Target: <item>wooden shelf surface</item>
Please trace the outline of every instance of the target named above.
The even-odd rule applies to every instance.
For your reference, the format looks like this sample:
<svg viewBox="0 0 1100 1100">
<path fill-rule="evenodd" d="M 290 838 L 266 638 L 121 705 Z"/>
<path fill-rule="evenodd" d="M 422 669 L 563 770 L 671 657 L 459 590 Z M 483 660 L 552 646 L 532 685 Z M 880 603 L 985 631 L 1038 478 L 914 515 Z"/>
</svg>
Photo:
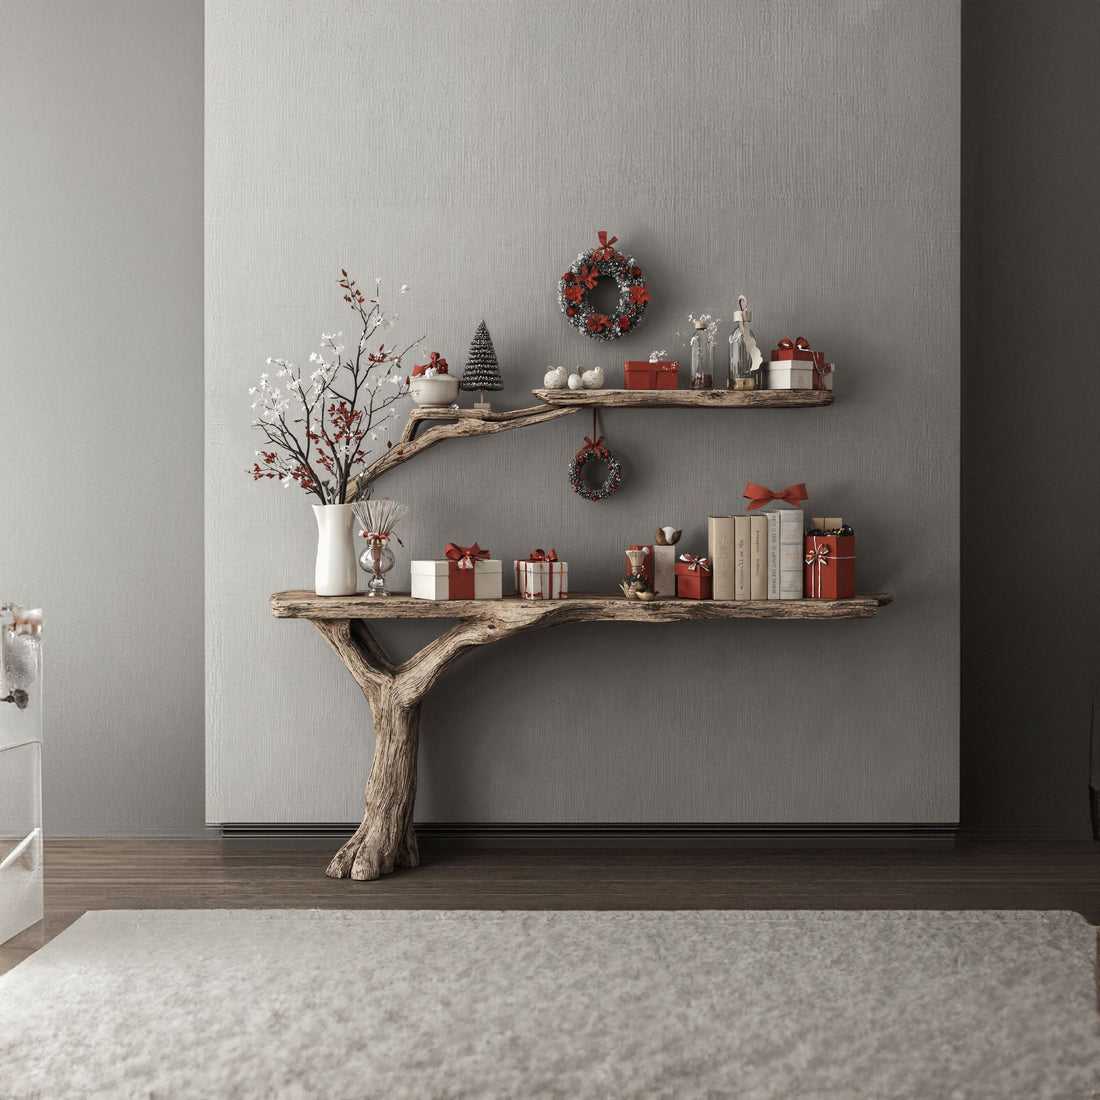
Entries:
<svg viewBox="0 0 1100 1100">
<path fill-rule="evenodd" d="M 601 389 L 596 390 L 536 389 L 531 392 L 546 404 L 564 407 L 613 407 L 636 408 L 676 407 L 691 408 L 798 408 L 827 406 L 835 402 L 833 391 L 823 390 L 650 390 Z"/>
<path fill-rule="evenodd" d="M 750 601 L 724 601 L 665 598 L 646 602 L 625 598 L 619 594 L 579 594 L 555 601 L 528 601 L 513 596 L 498 600 L 441 601 L 414 599 L 406 592 L 385 597 L 353 596 L 318 597 L 313 591 L 284 591 L 273 595 L 270 601 L 274 617 L 336 620 L 359 619 L 502 619 L 514 624 L 549 619 L 561 622 L 595 621 L 659 622 L 731 619 L 822 620 L 869 618 L 893 599 L 888 594 L 868 594 L 840 600 L 815 599 Z"/>
</svg>

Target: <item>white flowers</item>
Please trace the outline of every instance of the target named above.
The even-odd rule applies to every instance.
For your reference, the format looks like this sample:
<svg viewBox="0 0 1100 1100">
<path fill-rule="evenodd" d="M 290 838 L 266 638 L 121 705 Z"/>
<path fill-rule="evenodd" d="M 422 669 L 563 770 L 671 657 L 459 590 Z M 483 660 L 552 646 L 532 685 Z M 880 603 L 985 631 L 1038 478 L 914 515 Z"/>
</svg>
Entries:
<svg viewBox="0 0 1100 1100">
<path fill-rule="evenodd" d="M 668 354 L 666 349 L 652 351 L 649 356 L 649 361 L 655 363 L 664 360 Z"/>
</svg>

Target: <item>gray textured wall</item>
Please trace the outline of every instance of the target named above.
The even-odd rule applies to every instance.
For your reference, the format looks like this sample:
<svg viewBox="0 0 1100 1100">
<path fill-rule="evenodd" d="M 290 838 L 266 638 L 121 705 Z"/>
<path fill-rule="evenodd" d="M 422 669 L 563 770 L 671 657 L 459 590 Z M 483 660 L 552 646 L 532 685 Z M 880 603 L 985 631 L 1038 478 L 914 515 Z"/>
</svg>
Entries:
<svg viewBox="0 0 1100 1100">
<path fill-rule="evenodd" d="M 963 498 L 963 821 L 973 828 L 1088 836 L 1087 794 L 1091 711 L 1100 697 L 1100 478 L 1100 391 L 1096 345 L 1100 226 L 1095 197 L 1100 171 L 1100 5 L 1093 0 L 967 1 L 963 7 L 964 60 L 963 73 Z"/>
<path fill-rule="evenodd" d="M 861 589 L 894 591 L 898 601 L 875 621 L 849 623 L 565 628 L 466 657 L 426 704 L 422 726 L 420 820 L 951 821 L 958 817 L 958 262 L 959 18 L 957 2 L 583 3 L 265 4 L 220 0 L 207 4 L 206 255 L 206 498 L 207 820 L 336 820 L 357 818 L 370 754 L 365 706 L 343 669 L 306 624 L 271 621 L 265 600 L 273 589 L 310 586 L 315 534 L 302 494 L 252 484 L 243 471 L 255 446 L 246 391 L 270 354 L 304 362 L 320 333 L 347 325 L 334 281 L 339 269 L 412 286 L 400 323 L 460 364 L 478 318 L 486 317 L 507 377 L 499 407 L 524 405 L 548 362 L 615 365 L 670 344 L 690 309 L 727 317 L 736 292 L 750 294 L 763 340 L 806 334 L 839 364 L 840 401 L 827 411 L 607 413 L 600 426 L 627 467 L 625 487 L 596 506 L 569 492 L 565 465 L 592 425 L 580 415 L 526 432 L 441 446 L 378 486 L 413 509 L 394 582 L 407 587 L 408 561 L 474 537 L 502 557 L 551 543 L 569 560 L 574 589 L 610 589 L 626 546 L 665 522 L 685 527 L 685 549 L 702 546 L 707 512 L 739 510 L 744 481 L 809 483 L 812 507 L 849 516 L 859 531 Z M 650 274 L 654 294 L 646 329 L 609 347 L 584 340 L 563 322 L 554 300 L 557 276 L 602 227 L 614 231 Z M 396 648 L 424 640 L 430 628 L 394 626 L 385 635 Z"/>
<path fill-rule="evenodd" d="M 201 0 L 4 0 L 0 10 L 0 326 L 0 438 L 4 456 L 0 478 L 0 598 L 40 602 L 47 616 L 44 770 L 44 821 L 49 834 L 181 834 L 201 828 L 203 787 L 202 724 L 202 7 Z"/>
</svg>

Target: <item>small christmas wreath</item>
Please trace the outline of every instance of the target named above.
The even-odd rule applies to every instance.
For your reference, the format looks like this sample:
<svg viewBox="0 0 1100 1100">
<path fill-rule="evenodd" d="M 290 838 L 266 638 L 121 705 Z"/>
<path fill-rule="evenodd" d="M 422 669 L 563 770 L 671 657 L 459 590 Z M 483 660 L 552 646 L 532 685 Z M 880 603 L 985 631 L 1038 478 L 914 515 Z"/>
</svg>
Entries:
<svg viewBox="0 0 1100 1100">
<path fill-rule="evenodd" d="M 606 231 L 599 231 L 600 247 L 581 254 L 559 282 L 559 306 L 571 324 L 587 336 L 606 341 L 618 338 L 637 328 L 644 318 L 649 299 L 649 287 L 633 257 L 628 257 L 614 249 L 617 236 L 608 240 Z M 596 287 L 601 276 L 615 279 L 619 289 L 618 309 L 611 315 L 600 314 L 588 299 L 588 292 Z"/>
<path fill-rule="evenodd" d="M 620 462 L 604 445 L 604 436 L 600 437 L 594 441 L 586 436 L 584 441 L 585 445 L 572 460 L 569 467 L 570 481 L 575 492 L 588 500 L 595 501 L 604 499 L 617 489 L 621 481 L 622 472 Z M 591 462 L 605 464 L 607 472 L 602 484 L 596 487 L 590 487 L 585 480 L 586 466 Z"/>
</svg>

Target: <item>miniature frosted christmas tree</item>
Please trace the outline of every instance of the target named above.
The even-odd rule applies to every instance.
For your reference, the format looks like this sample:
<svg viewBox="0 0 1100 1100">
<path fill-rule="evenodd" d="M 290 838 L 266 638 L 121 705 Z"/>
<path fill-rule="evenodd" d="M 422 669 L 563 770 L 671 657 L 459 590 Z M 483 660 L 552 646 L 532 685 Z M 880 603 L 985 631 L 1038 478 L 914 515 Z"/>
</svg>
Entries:
<svg viewBox="0 0 1100 1100">
<path fill-rule="evenodd" d="M 460 382 L 460 388 L 470 391 L 479 390 L 479 401 L 475 403 L 474 408 L 480 411 L 491 411 L 491 404 L 484 400 L 484 391 L 502 390 L 503 385 L 498 362 L 492 340 L 484 320 L 479 323 L 472 341 Z"/>
</svg>

